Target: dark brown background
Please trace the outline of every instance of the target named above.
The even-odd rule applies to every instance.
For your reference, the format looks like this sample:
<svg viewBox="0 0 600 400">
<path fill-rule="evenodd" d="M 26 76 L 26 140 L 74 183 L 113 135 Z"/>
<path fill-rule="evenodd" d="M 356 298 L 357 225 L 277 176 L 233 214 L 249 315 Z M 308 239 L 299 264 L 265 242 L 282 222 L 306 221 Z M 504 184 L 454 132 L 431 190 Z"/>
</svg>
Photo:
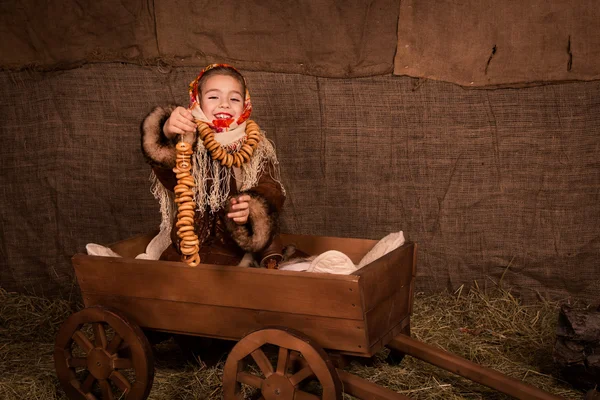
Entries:
<svg viewBox="0 0 600 400">
<path fill-rule="evenodd" d="M 276 144 L 289 196 L 282 222 L 284 232 L 379 239 L 391 231 L 403 230 L 408 238 L 419 243 L 417 289 L 430 291 L 501 280 L 526 297 L 577 298 L 595 302 L 600 281 L 599 199 L 600 185 L 600 109 L 597 42 L 599 29 L 586 17 L 598 12 L 584 1 L 570 11 L 582 36 L 571 33 L 574 54 L 571 72 L 567 75 L 564 61 L 554 64 L 543 57 L 518 60 L 522 68 L 508 68 L 513 57 L 500 58 L 507 45 L 513 49 L 537 47 L 528 40 L 543 37 L 552 53 L 554 33 L 566 30 L 557 18 L 550 24 L 518 22 L 511 29 L 540 30 L 538 35 L 514 35 L 494 21 L 503 39 L 485 75 L 481 71 L 480 58 L 490 39 L 473 33 L 501 16 L 514 17 L 510 12 L 491 14 L 474 5 L 472 11 L 482 18 L 463 20 L 453 3 L 379 1 L 367 2 L 301 2 L 290 8 L 275 2 L 244 2 L 215 11 L 208 2 L 175 2 L 172 9 L 163 1 L 134 3 L 48 2 L 33 6 L 32 2 L 2 2 L 0 96 L 0 219 L 0 285 L 9 290 L 31 291 L 51 296 L 70 293 L 74 286 L 70 257 L 89 242 L 108 243 L 157 228 L 159 222 L 158 207 L 149 192 L 149 170 L 139 151 L 139 123 L 153 105 L 187 101 L 187 85 L 208 61 L 229 61 L 242 68 L 248 78 L 257 121 Z M 528 21 L 546 21 L 545 4 L 522 10 Z M 445 81 L 391 75 L 410 55 L 410 76 Z M 476 86 L 531 86 L 519 89 L 469 90 L 457 85 Z M 418 43 L 421 50 L 407 55 L 400 51 L 405 42 Z M 471 54 L 463 43 L 480 37 L 479 51 Z M 431 58 L 424 49 L 447 49 Z M 554 2 L 551 6 L 563 10 L 566 2 Z"/>
</svg>

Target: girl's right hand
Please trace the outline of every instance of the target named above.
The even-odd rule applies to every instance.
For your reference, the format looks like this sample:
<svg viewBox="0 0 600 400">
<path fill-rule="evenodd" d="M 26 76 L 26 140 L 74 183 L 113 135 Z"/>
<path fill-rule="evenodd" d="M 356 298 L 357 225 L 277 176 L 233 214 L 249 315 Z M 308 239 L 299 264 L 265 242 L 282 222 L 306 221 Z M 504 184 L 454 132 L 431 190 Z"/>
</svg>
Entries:
<svg viewBox="0 0 600 400">
<path fill-rule="evenodd" d="M 191 112 L 183 107 L 179 106 L 172 112 L 170 116 L 165 123 L 163 127 L 163 132 L 167 138 L 171 139 L 179 134 L 194 133 L 196 129 L 196 125 L 193 121 L 193 117 Z"/>
</svg>

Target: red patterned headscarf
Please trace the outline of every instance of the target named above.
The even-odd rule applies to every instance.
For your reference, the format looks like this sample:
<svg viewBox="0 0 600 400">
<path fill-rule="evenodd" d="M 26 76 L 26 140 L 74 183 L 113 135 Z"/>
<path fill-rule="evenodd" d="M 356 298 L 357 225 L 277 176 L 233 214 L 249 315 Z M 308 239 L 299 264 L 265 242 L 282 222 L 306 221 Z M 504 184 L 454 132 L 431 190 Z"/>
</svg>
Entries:
<svg viewBox="0 0 600 400">
<path fill-rule="evenodd" d="M 207 123 L 211 128 L 217 132 L 230 131 L 235 129 L 249 119 L 252 109 L 251 100 L 245 79 L 237 69 L 230 65 L 226 64 L 210 64 L 202 70 L 198 76 L 189 85 L 189 90 L 190 102 L 189 109 L 196 119 Z M 242 113 L 237 120 L 232 119 L 218 119 L 209 121 L 202 110 L 200 104 L 199 82 L 206 72 L 217 67 L 222 67 L 230 69 L 238 73 L 244 80 L 246 88 L 245 92 L 244 107 Z"/>
</svg>

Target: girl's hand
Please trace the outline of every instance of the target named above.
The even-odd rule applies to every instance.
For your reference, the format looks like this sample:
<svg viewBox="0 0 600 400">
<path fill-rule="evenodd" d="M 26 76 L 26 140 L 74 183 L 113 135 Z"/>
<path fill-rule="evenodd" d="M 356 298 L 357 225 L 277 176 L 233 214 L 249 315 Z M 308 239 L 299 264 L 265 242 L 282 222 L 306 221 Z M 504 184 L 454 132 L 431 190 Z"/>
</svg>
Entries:
<svg viewBox="0 0 600 400">
<path fill-rule="evenodd" d="M 240 225 L 247 223 L 249 215 L 249 205 L 250 195 L 242 195 L 236 199 L 235 197 L 230 200 L 232 205 L 230 209 L 232 212 L 227 213 L 227 217 L 231 219 Z"/>
<path fill-rule="evenodd" d="M 185 134 L 194 133 L 196 129 L 196 125 L 193 121 L 193 117 L 191 112 L 183 107 L 179 106 L 172 112 L 170 116 L 167 120 L 163 127 L 163 132 L 167 138 L 171 139 L 179 134 Z"/>
</svg>

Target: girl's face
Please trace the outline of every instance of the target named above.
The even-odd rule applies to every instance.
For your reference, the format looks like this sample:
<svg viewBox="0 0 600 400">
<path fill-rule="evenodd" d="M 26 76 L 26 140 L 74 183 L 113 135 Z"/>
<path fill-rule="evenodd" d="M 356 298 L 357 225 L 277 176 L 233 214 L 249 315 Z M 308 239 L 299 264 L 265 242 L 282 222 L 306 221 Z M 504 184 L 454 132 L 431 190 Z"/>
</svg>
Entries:
<svg viewBox="0 0 600 400">
<path fill-rule="evenodd" d="M 206 79 L 201 88 L 201 94 L 200 105 L 203 112 L 209 120 L 224 119 L 232 119 L 236 120 L 242 113 L 244 105 L 244 97 L 241 84 L 233 77 L 225 75 L 213 75 Z"/>
</svg>

